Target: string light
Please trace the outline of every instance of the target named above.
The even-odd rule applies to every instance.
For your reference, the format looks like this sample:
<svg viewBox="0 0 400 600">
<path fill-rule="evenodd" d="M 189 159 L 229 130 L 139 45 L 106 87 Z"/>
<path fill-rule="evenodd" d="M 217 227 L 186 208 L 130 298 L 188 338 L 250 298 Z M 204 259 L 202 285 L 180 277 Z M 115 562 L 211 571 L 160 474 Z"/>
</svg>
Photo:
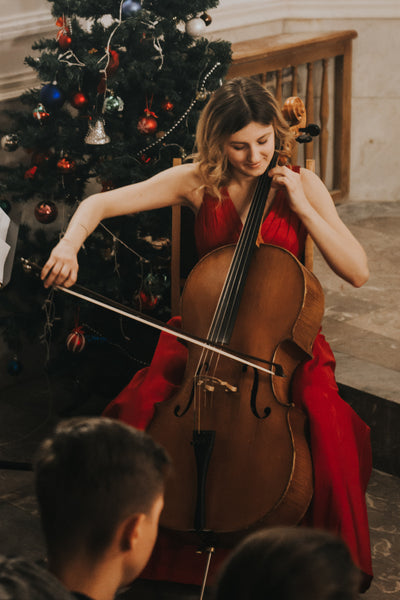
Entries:
<svg viewBox="0 0 400 600">
<path fill-rule="evenodd" d="M 145 153 L 149 150 L 157 146 L 179 126 L 186 118 L 190 113 L 198 101 L 202 99 L 202 97 L 206 92 L 205 86 L 208 79 L 212 74 L 221 64 L 219 61 L 210 70 L 206 75 L 203 80 L 199 89 L 189 106 L 186 110 L 181 116 L 164 135 L 159 138 L 154 142 L 137 152 L 135 156 L 138 157 Z"/>
</svg>

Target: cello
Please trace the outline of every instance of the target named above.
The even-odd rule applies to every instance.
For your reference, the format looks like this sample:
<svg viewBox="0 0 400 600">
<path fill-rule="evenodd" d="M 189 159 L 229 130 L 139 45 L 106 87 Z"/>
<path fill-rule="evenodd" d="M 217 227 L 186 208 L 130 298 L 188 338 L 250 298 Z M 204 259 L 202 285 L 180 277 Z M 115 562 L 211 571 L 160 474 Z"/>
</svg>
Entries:
<svg viewBox="0 0 400 600">
<path fill-rule="evenodd" d="M 147 430 L 152 437 L 166 448 L 172 458 L 174 469 L 165 493 L 165 507 L 159 524 L 188 543 L 216 547 L 229 547 L 256 528 L 279 524 L 296 525 L 305 514 L 313 493 L 311 457 L 304 431 L 306 417 L 290 402 L 290 386 L 293 373 L 298 365 L 312 355 L 312 345 L 319 329 L 323 314 L 323 293 L 318 280 L 289 252 L 277 246 L 257 243 L 261 223 L 264 217 L 270 182 L 267 171 L 260 178 L 238 243 L 216 249 L 201 259 L 188 276 L 182 295 L 181 308 L 183 330 L 207 340 L 213 345 L 228 348 L 240 354 L 257 357 L 255 366 L 241 365 L 210 350 L 188 344 L 188 359 L 181 388 L 175 396 L 156 405 L 155 414 Z M 288 112 L 294 114 L 299 130 L 304 130 L 305 112 L 297 99 L 290 99 Z M 267 373 L 258 369 L 265 362 L 279 366 L 279 371 Z"/>
</svg>

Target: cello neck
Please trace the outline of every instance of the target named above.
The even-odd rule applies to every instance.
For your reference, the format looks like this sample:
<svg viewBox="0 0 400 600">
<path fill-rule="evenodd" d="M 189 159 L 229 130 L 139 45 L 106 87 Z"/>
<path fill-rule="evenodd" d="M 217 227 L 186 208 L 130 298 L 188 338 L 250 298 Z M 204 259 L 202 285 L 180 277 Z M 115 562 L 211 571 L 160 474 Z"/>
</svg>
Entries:
<svg viewBox="0 0 400 600">
<path fill-rule="evenodd" d="M 259 230 L 264 213 L 265 205 L 271 185 L 271 179 L 268 175 L 269 170 L 276 165 L 278 157 L 276 152 L 266 171 L 260 176 L 251 202 L 250 209 L 237 244 L 233 257 L 221 294 L 210 329 L 209 336 L 210 341 L 221 344 L 228 344 L 232 334 L 243 291 L 250 262 L 255 248 Z"/>
</svg>

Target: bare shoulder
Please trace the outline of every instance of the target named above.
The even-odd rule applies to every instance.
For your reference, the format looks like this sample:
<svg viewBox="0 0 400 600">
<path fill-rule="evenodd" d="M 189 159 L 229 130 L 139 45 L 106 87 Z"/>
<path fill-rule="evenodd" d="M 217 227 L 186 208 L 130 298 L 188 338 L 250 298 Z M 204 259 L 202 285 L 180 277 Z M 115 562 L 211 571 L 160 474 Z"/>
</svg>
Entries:
<svg viewBox="0 0 400 600">
<path fill-rule="evenodd" d="M 201 180 L 199 168 L 198 163 L 192 162 L 177 165 L 168 170 L 176 176 L 190 184 L 197 185 L 195 186 L 201 185 Z"/>
<path fill-rule="evenodd" d="M 202 180 L 199 168 L 197 163 L 187 163 L 175 166 L 165 172 L 175 183 L 176 185 L 183 203 L 188 205 L 196 211 L 201 203 L 203 194 L 202 189 Z"/>
<path fill-rule="evenodd" d="M 329 205 L 333 206 L 333 201 L 329 192 L 325 185 L 317 174 L 310 170 L 305 168 L 301 168 L 300 171 L 301 180 L 306 197 L 315 208 L 325 205 Z"/>
<path fill-rule="evenodd" d="M 301 178 L 303 185 L 311 185 L 309 186 L 317 185 L 321 184 L 324 185 L 318 175 L 314 172 L 309 169 L 301 167 L 300 172 Z"/>
</svg>

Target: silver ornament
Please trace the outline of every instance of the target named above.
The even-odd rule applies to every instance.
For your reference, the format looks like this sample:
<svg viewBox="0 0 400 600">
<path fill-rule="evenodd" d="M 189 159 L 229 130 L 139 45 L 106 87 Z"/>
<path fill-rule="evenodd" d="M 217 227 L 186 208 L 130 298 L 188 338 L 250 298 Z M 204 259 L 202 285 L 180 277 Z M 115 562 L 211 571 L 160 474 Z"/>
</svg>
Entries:
<svg viewBox="0 0 400 600">
<path fill-rule="evenodd" d="M 89 129 L 87 134 L 85 138 L 85 143 L 91 145 L 103 145 L 108 143 L 112 140 L 105 132 L 104 126 L 104 122 L 102 119 L 98 119 L 94 122 L 89 123 Z"/>
<path fill-rule="evenodd" d="M 206 25 L 203 19 L 199 18 L 195 18 L 188 21 L 187 21 L 185 26 L 185 30 L 187 34 L 193 37 L 199 37 L 203 35 L 206 29 Z"/>
<path fill-rule="evenodd" d="M 114 96 L 112 95 L 107 98 L 106 99 L 104 103 L 104 108 L 107 113 L 109 113 L 122 112 L 124 108 L 124 103 L 122 99 L 118 96 Z"/>
<path fill-rule="evenodd" d="M 1 138 L 1 148 L 6 151 L 9 152 L 13 152 L 17 150 L 19 146 L 19 138 L 17 134 L 7 134 Z"/>
</svg>

